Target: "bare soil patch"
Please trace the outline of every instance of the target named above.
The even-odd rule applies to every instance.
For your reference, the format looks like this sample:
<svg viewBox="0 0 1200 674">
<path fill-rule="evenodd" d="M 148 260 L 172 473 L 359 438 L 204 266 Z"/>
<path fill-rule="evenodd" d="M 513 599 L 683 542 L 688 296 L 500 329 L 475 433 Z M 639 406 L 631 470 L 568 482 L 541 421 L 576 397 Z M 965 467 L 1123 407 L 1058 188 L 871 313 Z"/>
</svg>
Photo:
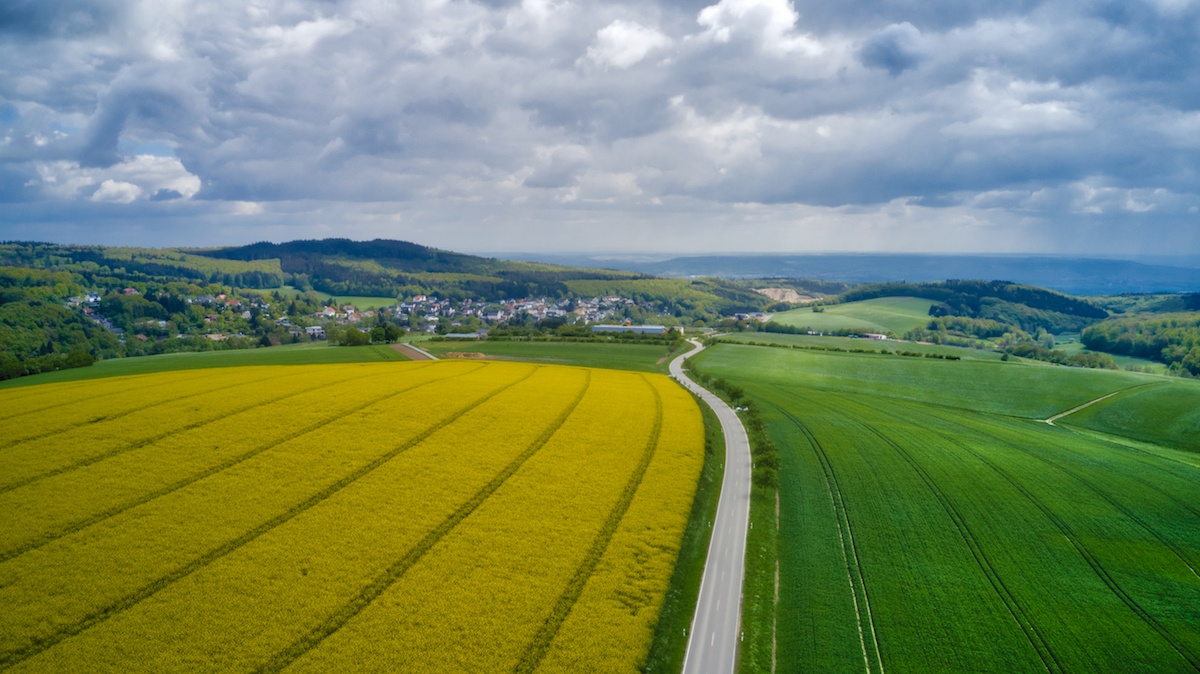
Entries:
<svg viewBox="0 0 1200 674">
<path fill-rule="evenodd" d="M 800 294 L 795 290 L 791 288 L 760 288 L 753 291 L 766 296 L 775 301 L 777 301 L 801 304 L 806 304 L 818 301 L 820 298 Z"/>
<path fill-rule="evenodd" d="M 424 360 L 429 360 L 429 357 L 406 344 L 400 343 L 395 343 L 390 345 L 392 349 L 393 349 L 409 358 L 411 360 L 417 361 Z"/>
</svg>

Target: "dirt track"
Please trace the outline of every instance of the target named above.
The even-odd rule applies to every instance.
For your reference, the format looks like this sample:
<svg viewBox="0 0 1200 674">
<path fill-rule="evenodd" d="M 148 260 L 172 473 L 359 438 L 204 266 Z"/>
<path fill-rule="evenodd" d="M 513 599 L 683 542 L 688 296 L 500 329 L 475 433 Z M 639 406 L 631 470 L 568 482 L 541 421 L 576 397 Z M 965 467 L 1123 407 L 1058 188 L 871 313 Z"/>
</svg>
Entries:
<svg viewBox="0 0 1200 674">
<path fill-rule="evenodd" d="M 432 360 L 428 355 L 417 350 L 406 344 L 400 343 L 391 344 L 391 348 L 406 356 L 411 360 L 417 361 L 424 360 Z"/>
</svg>

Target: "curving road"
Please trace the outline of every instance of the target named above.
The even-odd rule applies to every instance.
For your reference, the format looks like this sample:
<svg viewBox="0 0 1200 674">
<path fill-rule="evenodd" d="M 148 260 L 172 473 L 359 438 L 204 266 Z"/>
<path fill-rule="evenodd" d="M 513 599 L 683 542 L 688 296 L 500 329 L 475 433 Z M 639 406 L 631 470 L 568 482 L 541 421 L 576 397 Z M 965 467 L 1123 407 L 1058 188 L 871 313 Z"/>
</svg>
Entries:
<svg viewBox="0 0 1200 674">
<path fill-rule="evenodd" d="M 705 348 L 697 341 L 689 340 L 696 348 L 674 359 L 669 365 L 671 376 L 698 395 L 715 411 L 721 424 L 726 444 L 726 465 L 695 615 L 692 623 L 683 670 L 683 674 L 731 674 L 735 671 L 740 634 L 741 603 L 751 490 L 751 455 L 746 431 L 736 413 L 725 402 L 684 375 L 682 368 L 683 361 Z"/>
</svg>

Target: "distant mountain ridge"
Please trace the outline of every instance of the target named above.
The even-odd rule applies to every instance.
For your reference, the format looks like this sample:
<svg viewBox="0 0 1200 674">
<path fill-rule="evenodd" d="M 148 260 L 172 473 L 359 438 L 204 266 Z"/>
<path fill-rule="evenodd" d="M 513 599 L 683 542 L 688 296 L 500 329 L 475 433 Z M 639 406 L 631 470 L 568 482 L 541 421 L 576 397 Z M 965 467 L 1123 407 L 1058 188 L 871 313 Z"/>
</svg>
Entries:
<svg viewBox="0 0 1200 674">
<path fill-rule="evenodd" d="M 1048 288 L 1075 295 L 1098 295 L 1153 292 L 1178 293 L 1200 291 L 1200 269 L 1122 260 L 1061 257 L 910 254 L 764 254 L 760 255 L 730 255 L 684 256 L 661 260 L 615 256 L 522 255 L 520 259 L 534 259 L 561 264 L 601 266 L 670 277 L 713 276 L 728 278 L 810 278 L 858 283 L 901 281 L 916 283 L 953 279 L 1003 280 Z"/>
</svg>

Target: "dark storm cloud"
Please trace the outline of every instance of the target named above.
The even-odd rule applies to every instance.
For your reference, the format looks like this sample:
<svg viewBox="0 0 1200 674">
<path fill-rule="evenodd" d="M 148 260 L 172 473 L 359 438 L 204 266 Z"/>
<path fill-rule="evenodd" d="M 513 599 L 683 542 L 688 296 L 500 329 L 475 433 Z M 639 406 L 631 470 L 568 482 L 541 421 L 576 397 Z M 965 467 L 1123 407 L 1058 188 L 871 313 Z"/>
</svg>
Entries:
<svg viewBox="0 0 1200 674">
<path fill-rule="evenodd" d="M 286 0 L 141 3 L 20 0 L 0 8 L 0 153 L 0 200 L 62 205 L 61 218 L 95 209 L 181 222 L 231 218 L 312 236 L 326 227 L 360 227 L 368 235 L 426 236 L 440 228 L 472 228 L 478 241 L 508 241 L 504 223 L 520 223 L 530 242 L 579 240 L 572 228 L 650 223 L 630 230 L 665 247 L 674 221 L 707 228 L 714 242 L 730 223 L 754 223 L 737 244 L 761 250 L 798 223 L 825 247 L 853 247 L 870 231 L 883 246 L 929 227 L 961 226 L 945 245 L 988 247 L 1019 232 L 1033 245 L 1063 246 L 1061 233 L 1101 229 L 1088 245 L 1121 246 L 1153 225 L 1159 237 L 1196 237 L 1200 140 L 1200 3 L 1187 0 L 933 2 L 714 0 L 624 4 L 552 0 L 409 2 Z M 0 227 L 16 226 L 12 210 Z"/>
<path fill-rule="evenodd" d="M 87 0 L 6 0 L 0 7 L 0 34 L 15 38 L 33 39 L 50 36 L 64 38 L 103 32 L 122 16 L 124 4 L 117 1 Z"/>
<path fill-rule="evenodd" d="M 860 52 L 862 60 L 865 65 L 884 69 L 893 75 L 897 75 L 905 70 L 915 67 L 920 61 L 920 55 L 916 48 L 921 34 L 911 23 L 906 22 L 901 24 L 893 24 L 872 35 L 863 45 Z"/>
</svg>

